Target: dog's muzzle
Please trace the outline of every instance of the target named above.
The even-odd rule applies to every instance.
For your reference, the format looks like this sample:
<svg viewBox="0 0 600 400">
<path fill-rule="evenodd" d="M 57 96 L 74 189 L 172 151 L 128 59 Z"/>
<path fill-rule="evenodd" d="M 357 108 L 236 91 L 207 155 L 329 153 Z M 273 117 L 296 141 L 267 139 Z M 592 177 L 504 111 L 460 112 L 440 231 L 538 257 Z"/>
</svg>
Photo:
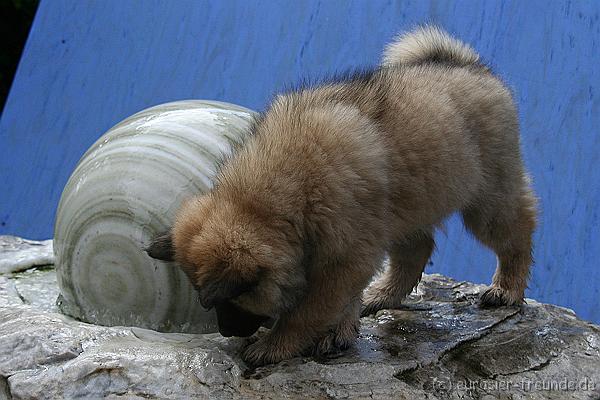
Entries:
<svg viewBox="0 0 600 400">
<path fill-rule="evenodd" d="M 261 325 L 269 319 L 269 317 L 254 314 L 241 309 L 229 302 L 224 302 L 215 306 L 219 330 L 220 334 L 225 337 L 237 336 L 242 337 L 250 336 L 256 332 Z"/>
</svg>

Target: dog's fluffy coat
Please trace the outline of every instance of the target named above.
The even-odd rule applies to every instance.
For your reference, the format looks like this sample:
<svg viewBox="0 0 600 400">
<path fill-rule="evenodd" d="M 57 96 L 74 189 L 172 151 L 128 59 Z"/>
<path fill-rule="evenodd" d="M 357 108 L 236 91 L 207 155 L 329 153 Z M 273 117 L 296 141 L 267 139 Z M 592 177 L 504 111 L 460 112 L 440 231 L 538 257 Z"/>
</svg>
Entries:
<svg viewBox="0 0 600 400">
<path fill-rule="evenodd" d="M 206 307 L 226 303 L 252 315 L 278 318 L 270 333 L 251 345 L 244 352 L 245 359 L 254 364 L 276 362 L 307 351 L 326 352 L 351 345 L 357 333 L 361 308 L 364 315 L 386 308 L 396 307 L 418 282 L 434 247 L 433 231 L 451 212 L 461 211 L 466 227 L 483 243 L 495 251 L 499 261 L 491 288 L 482 295 L 482 305 L 513 305 L 522 302 L 531 260 L 531 238 L 535 223 L 535 200 L 521 161 L 517 115 L 511 96 L 506 87 L 480 62 L 477 53 L 436 27 L 423 27 L 399 38 L 385 50 L 381 68 L 280 95 L 255 123 L 249 138 L 221 168 L 213 191 L 187 202 L 179 211 L 172 232 L 172 252 L 198 290 Z M 390 258 L 389 268 L 363 293 L 387 253 Z"/>
</svg>

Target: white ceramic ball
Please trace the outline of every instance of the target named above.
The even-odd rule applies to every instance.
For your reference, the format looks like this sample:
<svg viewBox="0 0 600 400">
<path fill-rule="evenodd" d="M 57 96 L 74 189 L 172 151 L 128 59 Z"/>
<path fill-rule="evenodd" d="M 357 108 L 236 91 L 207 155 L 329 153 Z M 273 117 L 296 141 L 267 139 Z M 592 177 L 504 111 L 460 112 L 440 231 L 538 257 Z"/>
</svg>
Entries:
<svg viewBox="0 0 600 400">
<path fill-rule="evenodd" d="M 87 322 L 104 325 L 133 325 L 162 331 L 209 332 L 216 330 L 215 314 L 203 311 L 195 291 L 184 274 L 175 265 L 151 259 L 143 250 L 153 236 L 166 230 L 172 224 L 176 210 L 185 198 L 209 190 L 215 172 L 216 164 L 247 131 L 254 114 L 251 110 L 228 103 L 190 100 L 164 104 L 144 110 L 126 119 L 109 130 L 82 157 L 63 191 L 57 212 L 54 236 L 54 250 L 61 294 L 59 305 L 65 313 Z"/>
</svg>

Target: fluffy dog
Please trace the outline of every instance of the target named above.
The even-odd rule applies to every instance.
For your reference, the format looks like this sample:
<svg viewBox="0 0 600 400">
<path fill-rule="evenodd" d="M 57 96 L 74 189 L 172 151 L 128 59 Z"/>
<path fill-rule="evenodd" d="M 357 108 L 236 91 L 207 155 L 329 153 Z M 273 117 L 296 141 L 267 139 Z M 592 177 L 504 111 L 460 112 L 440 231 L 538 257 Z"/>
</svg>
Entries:
<svg viewBox="0 0 600 400">
<path fill-rule="evenodd" d="M 325 353 L 350 346 L 357 335 L 362 302 L 362 315 L 398 306 L 419 280 L 434 247 L 433 230 L 451 213 L 459 210 L 469 231 L 497 254 L 498 264 L 492 285 L 480 298 L 484 306 L 515 305 L 522 302 L 531 262 L 532 233 L 535 225 L 535 198 L 521 160 L 517 112 L 509 90 L 480 61 L 474 50 L 435 27 L 424 26 L 399 38 L 385 49 L 382 66 L 277 96 L 269 108 L 255 122 L 247 139 L 222 166 L 212 190 L 183 204 L 169 233 L 153 242 L 148 251 L 152 257 L 177 260 L 198 290 L 203 307 L 216 307 L 221 331 L 224 335 L 250 336 L 268 317 L 277 319 L 269 334 L 245 348 L 244 359 L 255 365 L 275 362 L 307 352 Z M 387 254 L 391 261 L 388 269 L 362 294 Z"/>
</svg>

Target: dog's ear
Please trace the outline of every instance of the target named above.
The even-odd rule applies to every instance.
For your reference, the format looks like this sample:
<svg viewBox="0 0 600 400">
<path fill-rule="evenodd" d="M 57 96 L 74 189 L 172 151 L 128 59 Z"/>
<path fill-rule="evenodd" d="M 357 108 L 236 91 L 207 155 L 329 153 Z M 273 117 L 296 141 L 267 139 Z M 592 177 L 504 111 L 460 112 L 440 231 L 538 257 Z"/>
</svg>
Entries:
<svg viewBox="0 0 600 400">
<path fill-rule="evenodd" d="M 166 261 L 174 261 L 174 256 L 175 254 L 173 246 L 172 237 L 171 231 L 170 230 L 157 236 L 153 239 L 151 243 L 145 250 L 150 257 L 161 260 Z"/>
</svg>

